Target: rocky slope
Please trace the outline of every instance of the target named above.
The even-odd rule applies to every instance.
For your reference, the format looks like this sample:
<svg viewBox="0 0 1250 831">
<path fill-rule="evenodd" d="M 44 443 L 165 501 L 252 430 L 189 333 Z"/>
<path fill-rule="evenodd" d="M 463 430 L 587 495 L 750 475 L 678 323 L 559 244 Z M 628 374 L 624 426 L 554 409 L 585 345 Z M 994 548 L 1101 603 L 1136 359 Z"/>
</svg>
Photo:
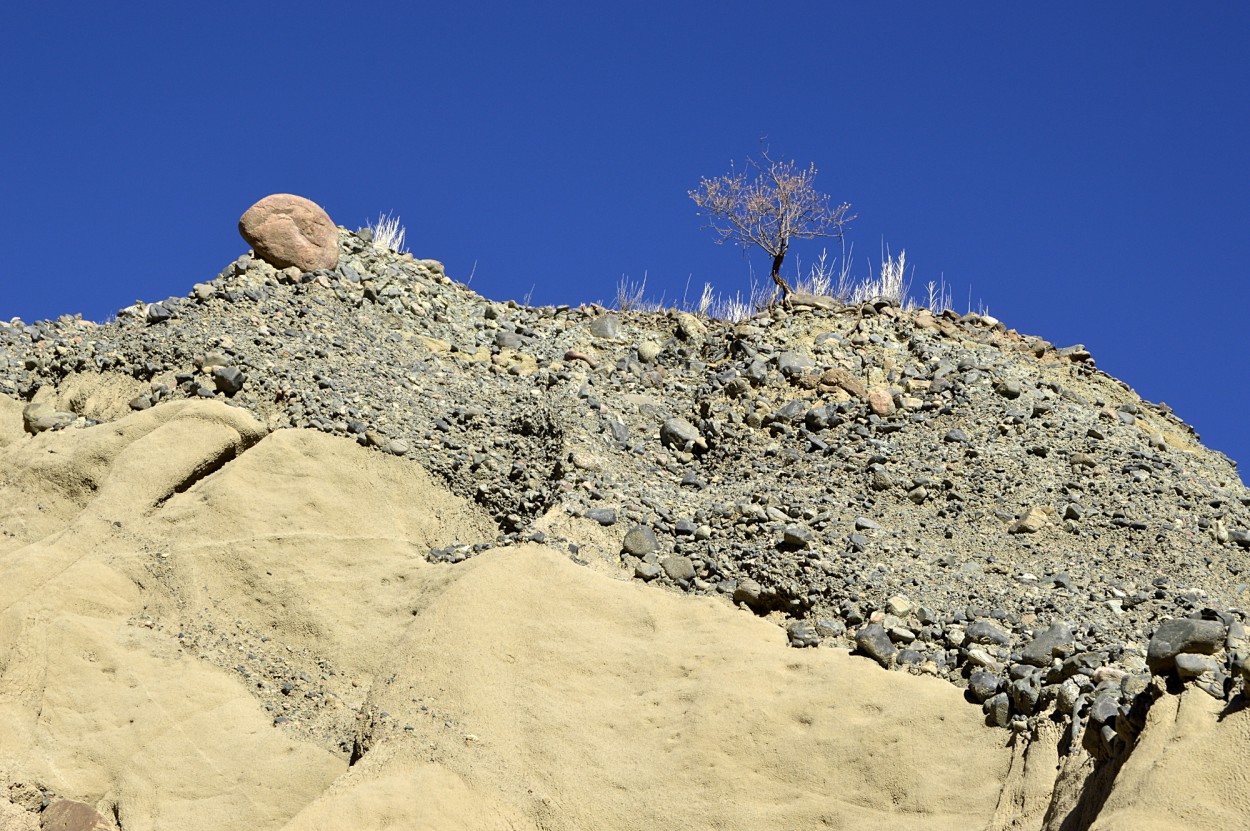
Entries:
<svg viewBox="0 0 1250 831">
<path fill-rule="evenodd" d="M 456 564 L 506 544 L 539 543 L 579 563 L 668 590 L 722 598 L 783 625 L 793 647 L 844 646 L 891 668 L 951 680 L 996 725 L 1032 740 L 1051 735 L 1056 753 L 1105 771 L 1123 764 L 1157 701 L 1187 686 L 1219 709 L 1244 700 L 1250 497 L 1227 458 L 1207 449 L 1163 404 L 1151 404 L 1096 368 L 1088 352 L 1022 335 L 987 317 L 902 311 L 882 302 L 850 307 L 811 297 L 735 325 L 684 314 L 491 303 L 447 277 L 439 263 L 376 249 L 366 233 L 340 232 L 340 262 L 333 271 L 280 270 L 246 255 L 186 296 L 123 309 L 102 326 L 75 318 L 0 325 L 0 391 L 22 403 L 26 432 L 43 436 L 190 399 L 216 399 L 252 413 L 267 429 L 308 428 L 356 442 L 372 452 L 414 460 L 483 515 L 420 551 L 433 564 Z M 240 670 L 272 716 L 342 754 L 363 754 L 369 743 L 300 694 L 299 673 L 272 656 Z M 262 654 L 263 625 L 241 634 L 184 633 L 189 651 L 228 668 L 234 652 Z M 39 534 L 10 524 L 5 533 L 31 543 Z"/>
</svg>

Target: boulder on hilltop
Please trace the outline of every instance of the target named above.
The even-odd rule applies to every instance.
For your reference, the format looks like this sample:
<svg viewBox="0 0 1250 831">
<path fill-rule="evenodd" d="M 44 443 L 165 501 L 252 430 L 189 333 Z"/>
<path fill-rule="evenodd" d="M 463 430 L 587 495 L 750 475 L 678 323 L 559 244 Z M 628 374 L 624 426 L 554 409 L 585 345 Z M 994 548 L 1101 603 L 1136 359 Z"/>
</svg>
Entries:
<svg viewBox="0 0 1250 831">
<path fill-rule="evenodd" d="M 277 268 L 296 267 L 305 272 L 336 268 L 339 259 L 338 230 L 325 210 L 307 198 L 291 194 L 273 194 L 262 199 L 250 207 L 239 220 L 239 233 L 254 249 L 256 256 Z"/>
</svg>

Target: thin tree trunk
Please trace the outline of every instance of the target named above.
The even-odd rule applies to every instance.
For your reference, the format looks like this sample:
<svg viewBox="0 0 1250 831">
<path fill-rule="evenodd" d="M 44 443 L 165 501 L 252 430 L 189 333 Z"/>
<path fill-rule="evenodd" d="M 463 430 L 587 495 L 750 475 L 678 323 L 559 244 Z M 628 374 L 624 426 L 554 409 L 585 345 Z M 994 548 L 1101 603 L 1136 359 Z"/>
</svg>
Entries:
<svg viewBox="0 0 1250 831">
<path fill-rule="evenodd" d="M 792 288 L 784 278 L 780 275 L 780 270 L 786 254 L 786 246 L 783 246 L 773 258 L 771 276 L 774 283 L 782 289 L 783 295 L 783 301 L 787 299 L 792 292 Z"/>
</svg>

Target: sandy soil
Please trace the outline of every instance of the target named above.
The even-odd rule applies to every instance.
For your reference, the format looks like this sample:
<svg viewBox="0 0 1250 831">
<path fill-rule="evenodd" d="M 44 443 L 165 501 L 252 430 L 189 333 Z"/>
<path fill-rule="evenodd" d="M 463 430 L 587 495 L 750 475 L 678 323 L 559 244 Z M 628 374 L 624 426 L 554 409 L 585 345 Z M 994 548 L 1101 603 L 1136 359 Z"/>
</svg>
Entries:
<svg viewBox="0 0 1250 831">
<path fill-rule="evenodd" d="M 437 486 L 419 467 L 317 432 L 266 430 L 243 411 L 212 402 L 168 403 L 96 428 L 24 436 L 20 404 L 0 398 L 0 786 L 31 786 L 95 805 L 125 829 L 546 829 L 1041 828 L 1055 765 L 1054 755 L 1024 784 L 1021 753 L 947 682 L 883 671 L 870 661 L 832 649 L 792 650 L 778 626 L 716 599 L 681 596 L 574 563 L 560 553 L 535 545 L 489 551 L 458 565 L 431 564 L 422 556 L 431 547 L 493 538 L 492 525 L 477 508 Z M 1094 828 L 1241 828 L 1250 788 L 1242 771 L 1250 727 L 1243 712 L 1219 722 L 1212 702 L 1189 695 L 1152 713 L 1152 724 L 1110 791 Z M 30 819 L 0 797 L 0 829 Z"/>
</svg>

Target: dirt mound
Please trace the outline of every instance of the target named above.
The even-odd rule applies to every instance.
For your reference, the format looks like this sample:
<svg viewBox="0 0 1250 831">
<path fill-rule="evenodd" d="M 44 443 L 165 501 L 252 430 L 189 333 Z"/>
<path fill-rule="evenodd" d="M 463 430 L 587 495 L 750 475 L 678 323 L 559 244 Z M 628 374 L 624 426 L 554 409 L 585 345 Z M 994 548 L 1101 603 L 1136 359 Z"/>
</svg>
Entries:
<svg viewBox="0 0 1250 831">
<path fill-rule="evenodd" d="M 445 277 L 441 264 L 374 249 L 366 237 L 341 231 L 338 266 L 304 274 L 244 257 L 186 297 L 130 307 L 106 325 L 74 319 L 1 325 L 0 402 L 0 781 L 0 821 L 26 828 L 55 797 L 85 802 L 121 828 L 339 827 L 347 814 L 361 827 L 868 827 L 1061 829 L 1240 825 L 1250 803 L 1232 751 L 1245 736 L 1250 498 L 1227 459 L 1206 449 L 1176 416 L 1096 369 L 1088 352 L 1020 334 L 989 318 L 895 309 L 887 303 L 795 305 L 733 324 L 676 312 L 649 314 L 491 303 Z"/>
</svg>

